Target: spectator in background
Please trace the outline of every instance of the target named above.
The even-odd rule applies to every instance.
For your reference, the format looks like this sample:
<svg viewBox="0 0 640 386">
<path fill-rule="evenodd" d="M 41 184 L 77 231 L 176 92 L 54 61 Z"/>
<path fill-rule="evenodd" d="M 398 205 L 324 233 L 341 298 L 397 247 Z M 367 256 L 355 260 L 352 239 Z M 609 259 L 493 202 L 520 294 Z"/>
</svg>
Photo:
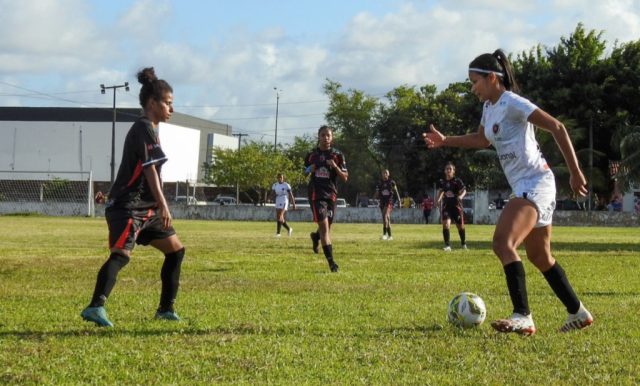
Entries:
<svg viewBox="0 0 640 386">
<path fill-rule="evenodd" d="M 423 215 L 425 220 L 425 224 L 429 224 L 429 217 L 430 219 L 432 208 L 433 210 L 434 203 L 433 199 L 430 197 L 428 193 L 425 193 L 423 197 L 422 204 Z"/>
<path fill-rule="evenodd" d="M 408 192 L 406 192 L 405 191 L 404 196 L 401 201 L 401 207 L 404 208 L 414 208 L 415 206 L 415 202 L 412 197 L 411 198 Z"/>
<path fill-rule="evenodd" d="M 610 204 L 611 206 L 611 211 L 620 212 L 622 211 L 622 206 L 623 206 L 621 197 L 619 195 L 615 195 L 612 200 Z"/>
<path fill-rule="evenodd" d="M 494 201 L 496 209 L 500 210 L 504 208 L 505 202 L 501 195 L 501 193 L 498 193 L 498 196 Z"/>
<path fill-rule="evenodd" d="M 106 200 L 104 194 L 100 191 L 99 190 L 96 194 L 95 199 L 95 203 L 98 204 L 104 204 Z"/>
</svg>

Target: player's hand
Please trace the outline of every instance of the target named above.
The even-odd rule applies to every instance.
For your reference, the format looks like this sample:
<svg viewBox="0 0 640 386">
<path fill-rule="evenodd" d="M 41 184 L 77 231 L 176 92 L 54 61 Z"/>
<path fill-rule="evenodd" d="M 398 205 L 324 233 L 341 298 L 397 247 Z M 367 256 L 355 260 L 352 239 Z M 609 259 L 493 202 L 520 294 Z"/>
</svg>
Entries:
<svg viewBox="0 0 640 386">
<path fill-rule="evenodd" d="M 422 133 L 422 136 L 428 148 L 435 148 L 443 146 L 446 137 L 436 129 L 434 125 L 430 123 L 430 132 L 426 133 Z"/>
<path fill-rule="evenodd" d="M 333 159 L 329 159 L 326 161 L 326 165 L 331 168 L 335 168 L 337 166 L 334 160 Z"/>
<path fill-rule="evenodd" d="M 570 185 L 572 190 L 577 196 L 584 197 L 587 195 L 588 191 L 586 184 L 587 184 L 586 180 L 582 172 L 578 171 L 577 173 L 571 173 L 570 178 Z"/>
<path fill-rule="evenodd" d="M 168 206 L 164 205 L 161 205 L 158 210 L 161 219 L 163 224 L 163 229 L 167 229 L 171 226 L 172 218 Z"/>
</svg>

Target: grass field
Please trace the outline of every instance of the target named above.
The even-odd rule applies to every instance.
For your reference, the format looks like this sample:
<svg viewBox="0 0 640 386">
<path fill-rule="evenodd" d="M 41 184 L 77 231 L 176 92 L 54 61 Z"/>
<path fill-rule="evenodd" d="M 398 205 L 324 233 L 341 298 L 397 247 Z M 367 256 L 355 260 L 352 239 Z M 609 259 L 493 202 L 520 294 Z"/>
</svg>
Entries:
<svg viewBox="0 0 640 386">
<path fill-rule="evenodd" d="M 295 223 L 292 238 L 273 239 L 274 223 L 251 222 L 175 221 L 175 227 L 187 250 L 177 308 L 184 321 L 177 323 L 152 320 L 159 299 L 161 255 L 150 247 L 137 247 L 131 262 L 122 272 L 106 307 L 116 328 L 103 330 L 81 320 L 79 313 L 89 301 L 98 269 L 107 257 L 105 219 L 0 216 L 3 234 L 0 240 L 0 384 L 208 384 L 217 383 L 262 384 L 634 384 L 640 383 L 640 265 L 638 229 L 558 227 L 554 229 L 554 254 L 564 267 L 577 293 L 595 316 L 595 324 L 586 330 L 564 334 L 557 332 L 567 313 L 533 265 L 525 262 L 531 306 L 538 333 L 531 338 L 493 332 L 487 321 L 476 330 L 459 330 L 446 323 L 446 303 L 459 291 L 473 291 L 485 299 L 489 320 L 510 315 L 511 308 L 501 267 L 490 249 L 492 226 L 467 226 L 469 251 L 455 250 L 445 255 L 441 250 L 441 231 L 438 225 L 393 225 L 394 242 L 379 241 L 380 224 L 334 224 L 334 252 L 341 269 L 336 275 L 329 272 L 324 258 L 311 252 L 308 234 L 314 227 L 311 223 Z"/>
</svg>

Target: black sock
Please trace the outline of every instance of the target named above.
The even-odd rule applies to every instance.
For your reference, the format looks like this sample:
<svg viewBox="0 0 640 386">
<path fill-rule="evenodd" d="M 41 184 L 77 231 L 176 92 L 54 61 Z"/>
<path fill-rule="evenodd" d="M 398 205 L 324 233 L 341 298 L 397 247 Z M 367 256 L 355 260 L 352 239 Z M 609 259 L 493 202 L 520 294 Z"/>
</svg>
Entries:
<svg viewBox="0 0 640 386">
<path fill-rule="evenodd" d="M 285 220 L 282 224 L 282 225 L 288 232 L 290 229 L 290 228 Z"/>
<path fill-rule="evenodd" d="M 387 230 L 386 226 L 383 225 L 383 234 L 384 236 L 387 232 Z"/>
<path fill-rule="evenodd" d="M 327 260 L 333 260 L 332 247 L 332 245 L 330 244 L 328 245 L 323 245 L 322 248 L 324 254 Z"/>
<path fill-rule="evenodd" d="M 281 225 L 283 224 L 279 221 L 277 221 L 277 234 L 280 234 L 281 230 Z"/>
<path fill-rule="evenodd" d="M 464 228 L 459 230 L 458 231 L 460 237 L 461 243 L 463 245 L 467 244 L 466 243 L 466 233 Z"/>
<path fill-rule="evenodd" d="M 161 312 L 174 311 L 173 306 L 178 292 L 181 269 L 181 264 L 186 250 L 183 248 L 178 251 L 171 253 L 165 255 L 165 259 L 161 271 L 162 289 L 160 299 L 160 305 L 157 311 Z"/>
<path fill-rule="evenodd" d="M 98 272 L 96 284 L 90 306 L 93 307 L 103 307 L 112 290 L 115 285 L 118 272 L 129 262 L 129 257 L 116 252 L 112 252 L 107 260 Z"/>
<path fill-rule="evenodd" d="M 520 261 L 516 261 L 503 267 L 505 274 L 508 288 L 513 307 L 513 312 L 525 315 L 529 315 L 530 311 L 528 303 L 528 299 L 526 285 L 526 278 L 523 263 Z"/>
<path fill-rule="evenodd" d="M 443 236 L 445 245 L 448 246 L 450 245 L 450 230 L 446 228 L 443 228 Z"/>
<path fill-rule="evenodd" d="M 391 236 L 391 227 L 389 227 L 391 226 L 387 227 L 387 233 L 390 238 Z"/>
<path fill-rule="evenodd" d="M 557 261 L 552 268 L 545 272 L 543 272 L 543 275 L 556 295 L 564 305 L 569 313 L 574 314 L 579 311 L 580 303 L 575 293 L 566 276 L 565 272 Z"/>
</svg>

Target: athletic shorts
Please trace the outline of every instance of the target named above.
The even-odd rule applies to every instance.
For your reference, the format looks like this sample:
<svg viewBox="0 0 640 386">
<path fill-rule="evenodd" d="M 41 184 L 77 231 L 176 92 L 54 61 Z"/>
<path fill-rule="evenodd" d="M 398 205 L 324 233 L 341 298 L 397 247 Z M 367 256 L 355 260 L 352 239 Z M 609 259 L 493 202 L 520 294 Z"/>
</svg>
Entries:
<svg viewBox="0 0 640 386">
<path fill-rule="evenodd" d="M 450 220 L 457 224 L 464 225 L 464 220 L 463 211 L 462 207 L 458 206 L 452 206 L 448 207 L 443 205 L 441 216 L 441 220 Z"/>
<path fill-rule="evenodd" d="M 552 224 L 552 219 L 556 204 L 555 197 L 555 190 L 550 192 L 524 192 L 517 194 L 512 194 L 511 197 L 525 198 L 535 205 L 538 213 L 538 219 L 535 228 L 545 227 Z"/>
<path fill-rule="evenodd" d="M 134 249 L 135 244 L 148 245 L 152 240 L 164 239 L 176 234 L 175 229 L 171 226 L 163 230 L 163 223 L 155 208 L 144 209 L 106 208 L 105 215 L 109 231 L 109 248 L 116 248 L 130 251 Z"/>
<path fill-rule="evenodd" d="M 316 223 L 324 221 L 326 219 L 328 219 L 330 225 L 333 221 L 336 205 L 335 201 L 331 199 L 316 199 L 311 202 L 311 208 L 313 215 L 313 219 Z"/>
<path fill-rule="evenodd" d="M 391 211 L 393 208 L 393 202 L 390 198 L 389 200 L 380 201 L 379 208 L 380 206 L 381 211 L 383 211 L 387 208 L 389 208 Z"/>
<path fill-rule="evenodd" d="M 285 196 L 277 196 L 276 199 L 275 205 L 276 209 L 282 209 L 286 211 L 288 208 L 288 198 Z"/>
</svg>

